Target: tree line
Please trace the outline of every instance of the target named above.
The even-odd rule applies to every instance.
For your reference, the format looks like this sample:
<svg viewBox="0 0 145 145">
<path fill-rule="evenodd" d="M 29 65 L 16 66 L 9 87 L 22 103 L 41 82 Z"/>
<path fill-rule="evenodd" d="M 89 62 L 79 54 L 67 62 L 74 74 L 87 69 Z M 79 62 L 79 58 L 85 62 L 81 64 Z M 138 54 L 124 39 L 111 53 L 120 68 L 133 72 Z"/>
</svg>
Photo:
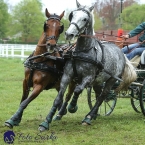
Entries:
<svg viewBox="0 0 145 145">
<path fill-rule="evenodd" d="M 43 13 L 42 9 L 43 9 L 41 0 L 22 0 L 16 5 L 10 9 L 10 7 L 9 3 L 5 2 L 4 0 L 0 0 L 0 41 L 10 39 L 12 44 L 13 43 L 27 43 L 32 42 L 37 43 L 42 33 L 43 29 L 44 22 L 46 19 L 45 14 L 45 10 Z M 94 12 L 94 18 L 95 22 L 94 25 L 94 29 L 95 31 L 100 30 L 115 30 L 121 27 L 125 30 L 130 30 L 132 29 L 140 23 L 144 21 L 145 21 L 144 13 L 145 7 L 145 5 L 140 5 L 138 4 L 138 0 L 100 0 L 96 0 Z M 70 12 L 71 11 L 67 10 L 65 12 L 65 17 L 63 17 L 62 22 L 64 23 L 65 29 L 66 30 L 69 25 L 68 16 Z M 59 41 L 63 41 L 65 40 L 64 35 L 64 33 L 60 35 Z M 121 1 L 122 1 L 122 8 L 121 5 Z M 122 14 L 121 12 L 122 9 Z"/>
</svg>

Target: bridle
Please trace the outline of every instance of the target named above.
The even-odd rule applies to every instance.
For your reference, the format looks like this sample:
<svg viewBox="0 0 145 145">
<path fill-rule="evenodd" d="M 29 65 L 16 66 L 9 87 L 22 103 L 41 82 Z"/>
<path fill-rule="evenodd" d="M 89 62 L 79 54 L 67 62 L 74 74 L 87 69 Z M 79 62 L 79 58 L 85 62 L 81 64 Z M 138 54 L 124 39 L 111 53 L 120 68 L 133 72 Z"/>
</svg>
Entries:
<svg viewBox="0 0 145 145">
<path fill-rule="evenodd" d="M 57 37 L 53 35 L 51 36 L 47 36 L 46 31 L 48 26 L 47 22 L 51 19 L 57 20 L 61 23 L 63 24 L 60 26 L 59 33 L 60 35 L 62 33 L 64 29 L 64 26 L 63 21 L 62 23 L 58 15 L 54 14 L 53 15 L 49 15 L 51 16 L 44 22 L 43 30 L 44 28 L 44 35 L 46 39 L 46 42 L 53 39 L 57 42 L 59 37 L 60 36 Z M 39 44 L 36 46 L 43 46 L 41 47 L 46 46 L 47 46 L 47 44 Z"/>
<path fill-rule="evenodd" d="M 78 35 L 79 35 L 85 31 L 88 25 L 90 17 L 90 12 L 83 8 L 78 8 L 80 9 L 75 10 L 70 13 L 69 17 L 70 25 L 72 24 L 76 26 L 74 27 L 76 27 L 78 31 Z M 85 28 L 82 28 L 80 29 L 77 23 L 73 22 L 71 22 L 73 16 L 73 12 L 76 11 L 82 11 L 88 15 L 89 19 L 87 19 L 86 23 L 84 27 Z"/>
</svg>

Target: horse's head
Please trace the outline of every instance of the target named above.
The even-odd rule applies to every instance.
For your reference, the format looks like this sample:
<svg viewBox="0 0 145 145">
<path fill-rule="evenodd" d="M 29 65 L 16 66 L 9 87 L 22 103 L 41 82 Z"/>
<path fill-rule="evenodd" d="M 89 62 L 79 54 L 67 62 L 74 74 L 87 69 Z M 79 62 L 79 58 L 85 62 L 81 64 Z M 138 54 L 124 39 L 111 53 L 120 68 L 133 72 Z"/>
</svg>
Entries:
<svg viewBox="0 0 145 145">
<path fill-rule="evenodd" d="M 46 40 L 46 46 L 48 50 L 48 51 L 52 51 L 56 46 L 56 44 L 60 34 L 63 32 L 64 28 L 64 26 L 62 22 L 61 21 L 61 20 L 64 15 L 64 11 L 63 10 L 62 14 L 58 15 L 54 14 L 50 14 L 46 8 L 45 13 L 45 14 L 48 19 L 45 21 L 44 26 L 44 32 Z"/>
<path fill-rule="evenodd" d="M 77 8 L 77 9 L 71 12 L 69 16 L 70 25 L 66 32 L 65 33 L 66 39 L 69 40 L 73 39 L 74 37 L 80 35 L 78 34 L 84 33 L 84 32 L 88 26 L 89 23 L 92 18 L 91 15 L 91 11 L 93 10 L 94 6 L 90 6 L 90 7 L 80 5 L 80 3 L 76 0 Z"/>
</svg>

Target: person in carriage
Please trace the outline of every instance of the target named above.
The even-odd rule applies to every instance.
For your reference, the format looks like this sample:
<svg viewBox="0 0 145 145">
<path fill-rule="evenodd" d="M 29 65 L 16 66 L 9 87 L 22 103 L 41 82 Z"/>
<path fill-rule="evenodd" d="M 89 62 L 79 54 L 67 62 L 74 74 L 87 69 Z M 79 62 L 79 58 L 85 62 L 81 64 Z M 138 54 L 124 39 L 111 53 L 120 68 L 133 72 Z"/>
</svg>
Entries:
<svg viewBox="0 0 145 145">
<path fill-rule="evenodd" d="M 132 60 L 135 56 L 139 55 L 137 56 L 141 56 L 143 51 L 145 50 L 145 22 L 144 22 L 140 24 L 136 27 L 136 28 L 128 33 L 128 34 L 120 36 L 123 37 L 121 38 L 127 39 L 135 36 L 141 33 L 142 32 L 143 32 L 139 38 L 137 43 L 131 44 L 122 48 L 122 51 L 125 55 L 126 53 L 127 58 L 130 60 Z"/>
</svg>

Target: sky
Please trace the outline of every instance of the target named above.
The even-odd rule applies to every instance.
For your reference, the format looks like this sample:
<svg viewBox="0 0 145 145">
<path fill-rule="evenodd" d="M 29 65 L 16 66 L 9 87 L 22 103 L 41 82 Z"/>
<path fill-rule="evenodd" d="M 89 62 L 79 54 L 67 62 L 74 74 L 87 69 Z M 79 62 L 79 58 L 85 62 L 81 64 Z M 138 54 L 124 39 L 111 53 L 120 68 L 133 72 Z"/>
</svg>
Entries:
<svg viewBox="0 0 145 145">
<path fill-rule="evenodd" d="M 64 10 L 68 9 L 72 10 L 76 8 L 76 0 L 41 0 L 41 1 L 43 5 L 43 9 L 45 13 L 45 9 L 47 8 L 50 13 L 52 13 L 61 14 Z M 94 3 L 95 0 L 78 0 L 80 4 L 85 5 L 91 5 L 89 4 Z M 5 0 L 6 2 L 13 6 L 20 2 L 20 0 Z"/>
<path fill-rule="evenodd" d="M 47 8 L 50 13 L 53 13 L 60 14 L 65 10 L 67 9 L 72 10 L 76 8 L 76 0 L 41 0 L 43 5 L 43 9 L 45 13 L 45 9 Z M 78 0 L 79 3 L 83 5 L 92 5 L 90 4 L 95 2 L 95 0 Z M 21 1 L 19 0 L 6 0 L 7 2 L 13 6 L 17 4 L 17 3 Z M 145 0 L 140 0 L 140 4 L 145 4 Z"/>
</svg>

